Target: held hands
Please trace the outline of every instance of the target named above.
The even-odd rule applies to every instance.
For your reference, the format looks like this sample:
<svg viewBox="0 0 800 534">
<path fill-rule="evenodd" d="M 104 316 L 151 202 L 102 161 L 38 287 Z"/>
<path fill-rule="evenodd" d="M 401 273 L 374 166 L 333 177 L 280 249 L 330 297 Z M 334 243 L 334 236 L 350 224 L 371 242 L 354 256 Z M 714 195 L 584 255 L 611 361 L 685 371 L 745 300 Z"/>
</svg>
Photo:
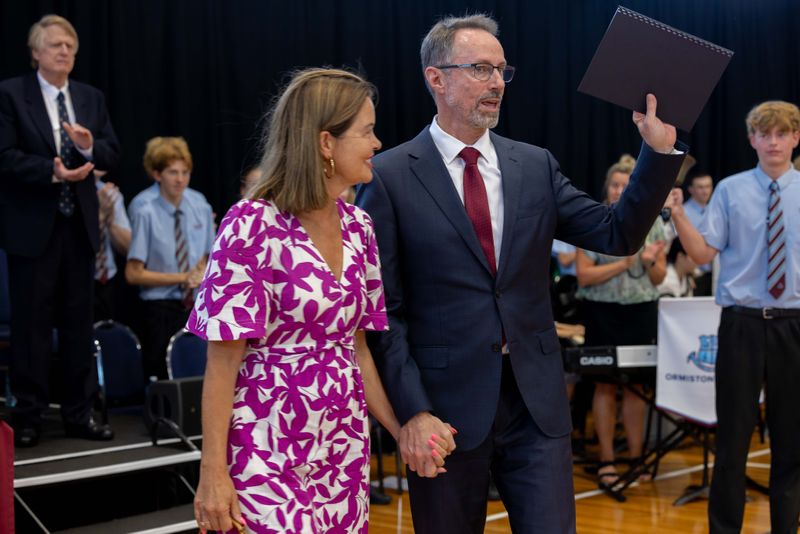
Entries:
<svg viewBox="0 0 800 534">
<path fill-rule="evenodd" d="M 662 122 L 656 115 L 657 101 L 655 95 L 648 93 L 646 96 L 646 113 L 643 114 L 637 111 L 633 111 L 633 121 L 636 125 L 644 141 L 655 151 L 664 154 L 668 154 L 672 152 L 677 138 L 676 130 L 674 126 Z"/>
<path fill-rule="evenodd" d="M 83 150 L 88 150 L 92 148 L 93 144 L 93 136 L 90 130 L 77 123 L 70 125 L 67 121 L 62 121 L 62 126 L 74 144 L 79 148 Z"/>
<path fill-rule="evenodd" d="M 427 443 L 430 448 L 430 453 L 437 468 L 436 475 L 448 472 L 444 467 L 445 459 L 452 451 L 449 447 L 448 441 L 440 436 L 433 433 Z M 448 424 L 446 422 L 445 424 L 449 430 L 448 436 L 452 436 L 458 432 Z"/>
<path fill-rule="evenodd" d="M 203 467 L 194 501 L 194 508 L 195 518 L 202 532 L 209 531 L 226 532 L 234 528 L 234 521 L 241 525 L 245 523 L 239 508 L 238 498 L 231 477 L 224 468 L 220 470 L 211 470 Z"/>
<path fill-rule="evenodd" d="M 427 477 L 432 478 L 444 472 L 444 458 L 455 450 L 456 446 L 453 437 L 456 431 L 449 425 L 427 412 L 421 412 L 414 416 L 401 428 L 398 443 L 399 450 L 405 463 L 421 477 Z"/>
</svg>

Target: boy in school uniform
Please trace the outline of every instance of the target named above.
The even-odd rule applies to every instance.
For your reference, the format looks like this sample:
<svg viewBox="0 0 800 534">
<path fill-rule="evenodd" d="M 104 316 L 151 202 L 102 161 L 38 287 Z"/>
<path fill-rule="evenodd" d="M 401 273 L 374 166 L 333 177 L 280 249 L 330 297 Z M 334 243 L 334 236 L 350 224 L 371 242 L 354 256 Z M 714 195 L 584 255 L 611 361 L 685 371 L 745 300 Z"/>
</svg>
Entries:
<svg viewBox="0 0 800 534">
<path fill-rule="evenodd" d="M 772 534 L 796 533 L 800 508 L 800 357 L 800 173 L 792 165 L 791 158 L 800 138 L 800 110 L 793 104 L 780 101 L 768 101 L 753 107 L 746 119 L 749 140 L 758 157 L 758 166 L 729 177 L 718 184 L 699 229 L 694 227 L 682 207 L 682 192 L 674 189 L 668 202 L 683 246 L 696 264 L 708 263 L 719 253 L 721 270 L 715 300 L 722 308 L 718 337 L 716 368 L 717 451 L 709 503 L 709 527 L 712 534 L 740 532 L 744 513 L 746 459 L 757 416 L 760 389 L 765 386 L 767 423 L 770 429 L 771 465 L 769 488 Z"/>
</svg>

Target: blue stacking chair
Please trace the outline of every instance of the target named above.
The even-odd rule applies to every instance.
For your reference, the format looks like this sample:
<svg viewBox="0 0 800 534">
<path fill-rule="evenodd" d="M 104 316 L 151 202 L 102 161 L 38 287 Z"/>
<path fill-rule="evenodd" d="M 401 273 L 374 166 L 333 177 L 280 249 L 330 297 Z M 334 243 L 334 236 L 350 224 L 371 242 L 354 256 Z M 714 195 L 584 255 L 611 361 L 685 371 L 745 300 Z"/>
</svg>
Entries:
<svg viewBox="0 0 800 534">
<path fill-rule="evenodd" d="M 97 354 L 98 376 L 101 392 L 101 400 L 104 420 L 107 420 L 107 408 L 117 406 L 143 405 L 145 386 L 141 346 L 137 337 L 129 327 L 112 320 L 104 320 L 94 324 L 95 349 Z"/>
<path fill-rule="evenodd" d="M 166 363 L 169 379 L 174 379 L 203 376 L 205 372 L 207 353 L 207 341 L 183 329 L 181 329 L 171 337 L 167 348 Z"/>
</svg>

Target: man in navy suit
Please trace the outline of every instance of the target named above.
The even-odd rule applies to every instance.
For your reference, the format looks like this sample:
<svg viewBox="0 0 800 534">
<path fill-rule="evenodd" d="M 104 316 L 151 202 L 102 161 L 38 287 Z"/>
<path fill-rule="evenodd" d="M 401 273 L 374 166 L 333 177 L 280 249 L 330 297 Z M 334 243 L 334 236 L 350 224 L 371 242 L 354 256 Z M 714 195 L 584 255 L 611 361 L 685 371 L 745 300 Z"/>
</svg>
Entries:
<svg viewBox="0 0 800 534">
<path fill-rule="evenodd" d="M 8 253 L 12 315 L 10 387 L 18 402 L 11 413 L 17 447 L 34 446 L 39 440 L 42 410 L 48 405 L 48 363 L 52 349 L 52 328 L 57 327 L 62 369 L 63 393 L 61 409 L 67 435 L 87 439 L 106 440 L 114 438 L 110 427 L 95 423 L 91 411 L 98 385 L 94 365 L 92 335 L 93 274 L 95 254 L 99 245 L 98 203 L 92 169 L 113 170 L 119 158 L 119 146 L 110 122 L 101 91 L 69 79 L 79 42 L 74 28 L 65 18 L 47 14 L 30 28 L 28 43 L 36 72 L 0 83 L 0 244 Z"/>
<path fill-rule="evenodd" d="M 635 253 L 666 199 L 684 156 L 674 155 L 675 129 L 656 118 L 656 97 L 647 94 L 647 114 L 634 113 L 634 120 L 644 140 L 638 166 L 621 201 L 614 207 L 603 206 L 572 186 L 549 151 L 490 133 L 496 124 L 506 83 L 514 76 L 497 37 L 497 22 L 483 15 L 444 19 L 433 26 L 421 45 L 424 78 L 437 106 L 437 117 L 416 138 L 374 158 L 374 180 L 360 189 L 357 201 L 373 218 L 379 245 L 391 329 L 372 338 L 378 369 L 402 427 L 398 447 L 409 467 L 409 487 L 415 532 L 456 533 L 482 532 L 485 524 L 487 491 L 490 473 L 507 508 L 513 532 L 567 533 L 576 531 L 570 443 L 570 419 L 561 356 L 548 296 L 549 254 L 554 237 L 581 247 L 621 256 Z M 457 448 L 446 460 L 447 473 L 439 475 L 426 453 L 431 434 L 449 435 L 447 423 L 454 426 Z"/>
</svg>

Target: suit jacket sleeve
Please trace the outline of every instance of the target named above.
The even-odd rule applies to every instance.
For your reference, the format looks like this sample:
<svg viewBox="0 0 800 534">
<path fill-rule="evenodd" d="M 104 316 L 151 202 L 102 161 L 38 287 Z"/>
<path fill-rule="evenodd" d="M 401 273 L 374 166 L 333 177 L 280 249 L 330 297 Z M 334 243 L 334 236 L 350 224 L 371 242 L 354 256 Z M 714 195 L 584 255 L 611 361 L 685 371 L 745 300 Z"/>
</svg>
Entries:
<svg viewBox="0 0 800 534">
<path fill-rule="evenodd" d="M 373 171 L 373 181 L 359 188 L 356 204 L 366 210 L 373 220 L 378 243 L 389 326 L 389 331 L 379 332 L 367 332 L 367 338 L 385 389 L 400 423 L 404 424 L 418 413 L 434 409 L 426 392 L 417 366 L 409 351 L 401 271 L 397 226 L 393 205 L 389 194 L 377 171 Z"/>
<path fill-rule="evenodd" d="M 591 199 L 586 193 L 575 188 L 567 178 L 562 175 L 554 158 L 548 152 L 552 173 L 553 185 L 558 214 L 558 225 L 555 238 L 585 249 L 618 256 L 632 255 L 640 249 L 648 232 L 663 206 L 688 150 L 687 145 L 679 144 L 684 153 L 680 155 L 665 155 L 654 152 L 646 143 L 642 143 L 642 148 L 630 181 L 619 202 L 610 207 Z"/>
<path fill-rule="evenodd" d="M 53 170 L 53 159 L 39 154 L 26 152 L 21 147 L 21 141 L 18 137 L 18 129 L 22 127 L 23 121 L 20 115 L 23 111 L 17 103 L 8 85 L 4 84 L 0 89 L 0 175 L 7 179 L 13 178 L 18 184 L 30 186 L 46 186 L 52 182 Z"/>
</svg>

